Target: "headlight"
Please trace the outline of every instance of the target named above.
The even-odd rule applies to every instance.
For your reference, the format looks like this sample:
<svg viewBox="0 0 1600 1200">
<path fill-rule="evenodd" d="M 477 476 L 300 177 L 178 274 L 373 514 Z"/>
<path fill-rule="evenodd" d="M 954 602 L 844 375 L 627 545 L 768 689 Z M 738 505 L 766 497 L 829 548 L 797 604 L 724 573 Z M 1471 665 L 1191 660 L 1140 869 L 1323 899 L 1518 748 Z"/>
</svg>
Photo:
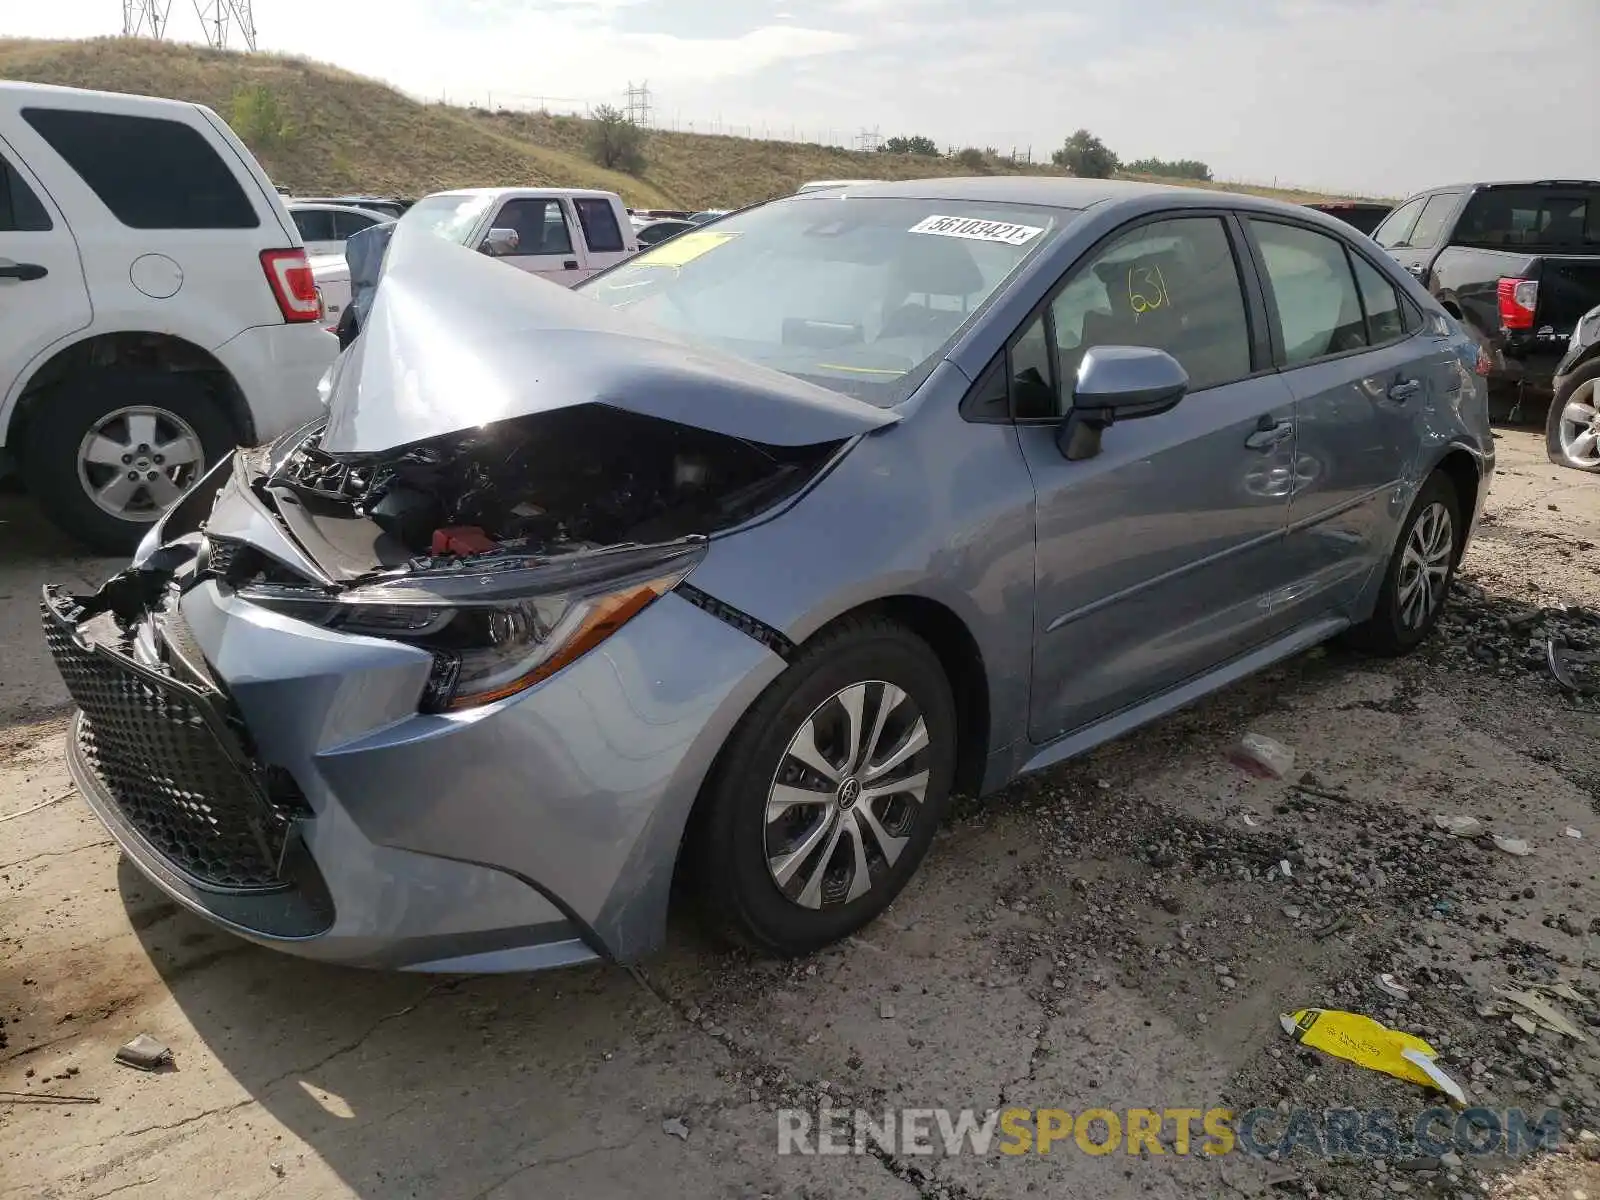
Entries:
<svg viewBox="0 0 1600 1200">
<path fill-rule="evenodd" d="M 348 633 L 405 641 L 432 651 L 435 663 L 423 701 L 425 711 L 459 711 L 510 697 L 553 675 L 600 644 L 660 596 L 679 584 L 704 557 L 705 542 L 600 552 L 555 562 L 513 559 L 460 564 L 456 569 L 413 575 L 368 585 L 335 595 L 268 586 L 242 588 L 239 596 L 274 611 Z"/>
</svg>

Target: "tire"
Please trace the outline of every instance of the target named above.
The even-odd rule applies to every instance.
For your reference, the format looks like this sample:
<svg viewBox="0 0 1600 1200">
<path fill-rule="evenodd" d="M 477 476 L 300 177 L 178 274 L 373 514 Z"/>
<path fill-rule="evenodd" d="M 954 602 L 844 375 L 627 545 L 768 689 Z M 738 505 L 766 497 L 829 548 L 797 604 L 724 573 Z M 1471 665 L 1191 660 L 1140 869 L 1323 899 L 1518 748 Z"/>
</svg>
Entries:
<svg viewBox="0 0 1600 1200">
<path fill-rule="evenodd" d="M 1389 561 L 1374 612 L 1367 621 L 1347 632 L 1346 640 L 1361 651 L 1386 656 L 1398 656 L 1410 652 L 1429 635 L 1446 603 L 1458 563 L 1465 533 L 1460 500 L 1450 477 L 1436 469 L 1423 485 L 1406 516 Z M 1414 554 L 1421 549 L 1432 569 L 1420 583 L 1429 600 L 1420 620 L 1416 620 L 1415 593 L 1409 586 L 1415 570 Z M 1424 521 L 1437 522 L 1437 509 L 1441 509 L 1449 524 L 1446 530 Z"/>
<path fill-rule="evenodd" d="M 110 555 L 130 554 L 163 510 L 238 442 L 236 431 L 204 380 L 194 375 L 150 371 L 100 370 L 71 377 L 41 399 L 26 429 L 22 468 L 29 489 L 53 523 L 91 549 Z M 121 490 L 103 493 L 109 503 L 127 497 L 120 514 L 100 505 L 93 493 L 114 483 Z M 122 467 L 146 477 L 130 485 L 120 471 Z M 158 449 L 177 446 L 157 462 Z M 89 436 L 99 428 L 102 434 L 92 445 Z M 141 444 L 153 445 L 148 455 L 138 451 Z M 140 442 L 141 435 L 158 439 L 151 443 Z M 115 454 L 117 448 L 126 449 L 126 458 Z"/>
<path fill-rule="evenodd" d="M 870 617 L 847 620 L 814 639 L 750 709 L 725 746 L 697 806 L 690 861 L 703 911 L 714 930 L 730 941 L 780 957 L 807 954 L 842 938 L 870 922 L 898 895 L 927 852 L 949 797 L 956 763 L 957 722 L 950 686 L 935 654 L 921 638 L 886 618 Z M 911 791 L 870 796 L 871 773 L 841 774 L 837 767 L 848 764 L 845 697 L 860 689 L 862 742 L 870 742 L 884 699 L 894 697 L 885 684 L 904 694 L 888 709 L 876 752 L 863 757 L 883 764 L 915 742 L 919 720 L 927 745 L 882 773 L 883 787 L 927 772 L 920 805 Z M 815 795 L 818 801 L 783 807 L 770 825 L 765 817 L 781 773 L 790 792 Z M 808 725 L 816 755 L 807 757 L 833 771 L 833 779 L 790 754 L 793 742 Z M 855 895 L 858 864 L 866 861 L 868 886 Z"/>
<path fill-rule="evenodd" d="M 1587 409 L 1589 422 L 1588 435 L 1600 434 L 1600 370 L 1600 358 L 1581 365 L 1564 380 L 1552 399 L 1546 421 L 1547 454 L 1551 462 L 1563 467 L 1589 473 L 1600 473 L 1600 437 L 1585 444 L 1576 440 L 1586 435 L 1580 424 L 1566 419 L 1569 406 L 1576 410 Z"/>
</svg>

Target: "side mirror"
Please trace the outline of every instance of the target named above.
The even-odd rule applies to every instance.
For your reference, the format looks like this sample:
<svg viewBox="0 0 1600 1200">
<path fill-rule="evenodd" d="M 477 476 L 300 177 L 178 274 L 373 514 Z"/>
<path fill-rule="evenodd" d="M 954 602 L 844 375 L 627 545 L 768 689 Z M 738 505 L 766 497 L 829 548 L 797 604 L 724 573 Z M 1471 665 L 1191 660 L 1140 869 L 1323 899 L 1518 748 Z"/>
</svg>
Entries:
<svg viewBox="0 0 1600 1200">
<path fill-rule="evenodd" d="M 514 228 L 496 227 L 490 229 L 479 248 L 481 252 L 494 257 L 506 256 L 515 253 L 520 243 L 520 235 Z"/>
<path fill-rule="evenodd" d="M 1154 416 L 1169 411 L 1182 399 L 1190 383 L 1186 371 L 1172 356 L 1158 349 L 1126 346 L 1096 346 L 1087 351 L 1081 360 L 1073 388 L 1071 406 L 1057 433 L 1057 445 L 1064 457 L 1073 462 L 1093 457 L 1099 452 L 1102 432 L 1117 421 Z"/>
</svg>

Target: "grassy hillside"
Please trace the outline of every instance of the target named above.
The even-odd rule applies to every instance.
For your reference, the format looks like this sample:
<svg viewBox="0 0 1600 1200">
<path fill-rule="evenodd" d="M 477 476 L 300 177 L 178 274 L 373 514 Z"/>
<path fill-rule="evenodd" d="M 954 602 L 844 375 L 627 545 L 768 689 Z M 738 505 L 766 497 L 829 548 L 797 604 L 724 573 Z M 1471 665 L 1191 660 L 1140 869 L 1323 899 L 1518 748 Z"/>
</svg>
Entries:
<svg viewBox="0 0 1600 1200">
<path fill-rule="evenodd" d="M 651 130 L 645 151 L 650 164 L 639 178 L 599 167 L 585 155 L 586 120 L 543 113 L 485 111 L 418 102 L 382 83 L 304 59 L 117 38 L 67 42 L 0 39 L 0 77 L 177 98 L 206 104 L 238 127 L 276 183 L 303 194 L 347 192 L 417 195 L 452 187 L 483 185 L 559 185 L 597 187 L 619 192 L 632 207 L 728 207 L 783 194 L 807 179 L 851 177 L 903 178 L 972 173 L 951 159 L 854 152 L 812 145 Z M 274 111 L 275 132 L 265 136 L 240 117 L 239 97 L 265 95 Z M 1321 199 L 1321 193 L 1239 187 L 1244 190 L 1299 200 Z M 990 164 L 992 174 L 1022 173 L 1002 164 Z"/>
</svg>

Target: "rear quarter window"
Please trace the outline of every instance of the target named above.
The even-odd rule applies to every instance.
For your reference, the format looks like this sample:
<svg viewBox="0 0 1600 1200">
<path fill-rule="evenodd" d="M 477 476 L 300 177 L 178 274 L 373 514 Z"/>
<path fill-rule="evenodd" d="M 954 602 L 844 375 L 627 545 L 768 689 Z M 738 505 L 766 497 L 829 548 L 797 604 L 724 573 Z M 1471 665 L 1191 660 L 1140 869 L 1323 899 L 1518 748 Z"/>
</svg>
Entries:
<svg viewBox="0 0 1600 1200">
<path fill-rule="evenodd" d="M 203 135 L 192 126 L 174 120 L 79 110 L 28 108 L 21 113 L 29 125 L 75 171 L 121 223 L 131 228 L 160 230 L 257 228 L 261 221 L 233 172 Z"/>
<path fill-rule="evenodd" d="M 1600 189 L 1543 187 L 1490 187 L 1476 193 L 1466 206 L 1457 228 L 1457 240 L 1468 244 L 1492 247 L 1575 249 L 1592 254 L 1600 244 Z"/>
</svg>

